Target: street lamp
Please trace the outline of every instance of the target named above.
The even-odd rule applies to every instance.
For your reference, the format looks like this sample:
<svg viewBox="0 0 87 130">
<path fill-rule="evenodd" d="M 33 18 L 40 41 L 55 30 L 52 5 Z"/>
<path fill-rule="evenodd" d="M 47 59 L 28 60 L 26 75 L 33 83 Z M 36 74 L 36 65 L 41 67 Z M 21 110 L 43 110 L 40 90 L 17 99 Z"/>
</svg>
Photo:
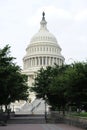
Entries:
<svg viewBox="0 0 87 130">
<path fill-rule="evenodd" d="M 47 96 L 45 94 L 44 98 L 45 96 L 45 120 L 47 123 L 47 115 L 46 106 L 46 102 Z"/>
</svg>

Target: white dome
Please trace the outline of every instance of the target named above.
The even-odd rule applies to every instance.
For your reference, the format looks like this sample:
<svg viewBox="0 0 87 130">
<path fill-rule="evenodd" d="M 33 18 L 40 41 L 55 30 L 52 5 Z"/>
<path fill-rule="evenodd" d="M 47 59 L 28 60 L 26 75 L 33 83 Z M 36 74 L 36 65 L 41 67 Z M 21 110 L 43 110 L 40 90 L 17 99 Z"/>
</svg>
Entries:
<svg viewBox="0 0 87 130">
<path fill-rule="evenodd" d="M 41 26 L 39 31 L 37 31 L 39 32 L 35 34 L 31 39 L 30 44 L 32 44 L 39 43 L 37 44 L 42 43 L 46 42 L 44 43 L 48 44 L 50 43 L 51 44 L 55 44 L 60 48 L 54 35 L 48 31 L 47 27 L 46 26 L 47 22 L 45 20 L 44 14 L 40 23 Z"/>
<path fill-rule="evenodd" d="M 45 14 L 43 11 L 43 16 L 41 21 L 40 24 L 40 28 L 38 32 L 39 33 L 37 33 L 31 38 L 30 43 L 27 47 L 26 50 L 26 54 L 24 58 L 23 57 L 24 66 L 24 70 L 30 72 L 28 73 L 32 72 L 32 73 L 36 71 L 42 67 L 51 66 L 55 65 L 53 64 L 55 63 L 59 65 L 62 65 L 64 61 L 64 57 L 61 54 L 61 50 L 60 46 L 59 46 L 57 41 L 54 35 L 49 32 L 46 26 L 47 23 L 44 16 Z"/>
<path fill-rule="evenodd" d="M 33 36 L 30 42 L 31 44 L 39 42 L 46 42 L 44 41 L 52 43 L 57 44 L 57 41 L 53 34 L 52 34 L 47 30 L 41 30 Z"/>
</svg>

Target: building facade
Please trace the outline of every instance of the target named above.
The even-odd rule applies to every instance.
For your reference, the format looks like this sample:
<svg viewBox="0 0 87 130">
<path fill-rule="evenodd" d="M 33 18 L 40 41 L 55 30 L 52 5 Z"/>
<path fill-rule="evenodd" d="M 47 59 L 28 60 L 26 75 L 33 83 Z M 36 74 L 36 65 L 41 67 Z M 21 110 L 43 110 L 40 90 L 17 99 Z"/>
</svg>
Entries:
<svg viewBox="0 0 87 130">
<path fill-rule="evenodd" d="M 61 54 L 61 50 L 62 50 L 57 41 L 57 40 L 53 34 L 49 32 L 49 30 L 47 28 L 47 23 L 45 19 L 45 14 L 43 11 L 42 15 L 42 19 L 40 23 L 40 28 L 38 32 L 31 38 L 30 43 L 27 47 L 26 50 L 26 54 L 23 59 L 23 72 L 21 72 L 28 75 L 28 77 L 29 85 L 31 86 L 36 72 L 42 67 L 45 68 L 47 66 L 53 66 L 55 63 L 59 65 L 60 67 L 64 62 L 64 58 Z M 31 101 L 33 101 L 35 97 L 34 93 L 30 94 Z"/>
<path fill-rule="evenodd" d="M 47 23 L 45 19 L 45 14 L 43 11 L 42 15 L 42 19 L 40 23 L 40 28 L 38 32 L 32 37 L 29 44 L 26 49 L 26 54 L 23 59 L 23 68 L 22 73 L 27 75 L 28 77 L 28 85 L 32 87 L 33 87 L 32 84 L 34 82 L 34 78 L 36 75 L 36 73 L 41 67 L 46 68 L 48 66 L 54 66 L 55 63 L 60 66 L 63 64 L 65 59 L 64 58 L 61 54 L 61 50 L 62 50 L 57 41 L 56 37 L 51 33 L 49 31 L 47 28 Z M 45 110 L 45 101 L 42 99 L 36 99 L 35 93 L 34 92 L 30 92 L 29 97 L 29 101 L 22 103 L 19 110 L 15 112 L 19 113 L 24 114 L 22 113 L 27 114 L 44 114 Z M 49 107 L 48 104 L 47 107 Z"/>
</svg>

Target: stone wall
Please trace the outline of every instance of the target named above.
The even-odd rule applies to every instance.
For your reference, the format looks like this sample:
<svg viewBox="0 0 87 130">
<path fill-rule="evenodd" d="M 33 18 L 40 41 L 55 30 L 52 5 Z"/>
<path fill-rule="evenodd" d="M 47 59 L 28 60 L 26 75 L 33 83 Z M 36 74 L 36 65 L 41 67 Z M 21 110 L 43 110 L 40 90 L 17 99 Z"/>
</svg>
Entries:
<svg viewBox="0 0 87 130">
<path fill-rule="evenodd" d="M 87 129 L 87 118 L 77 117 L 68 116 L 64 116 L 57 111 L 52 111 L 48 114 L 47 119 L 49 123 L 64 123 L 78 127 L 82 128 Z"/>
<path fill-rule="evenodd" d="M 71 125 L 83 128 L 87 129 L 87 118 L 78 117 L 74 117 L 66 116 L 64 118 L 64 122 L 70 125 Z"/>
</svg>

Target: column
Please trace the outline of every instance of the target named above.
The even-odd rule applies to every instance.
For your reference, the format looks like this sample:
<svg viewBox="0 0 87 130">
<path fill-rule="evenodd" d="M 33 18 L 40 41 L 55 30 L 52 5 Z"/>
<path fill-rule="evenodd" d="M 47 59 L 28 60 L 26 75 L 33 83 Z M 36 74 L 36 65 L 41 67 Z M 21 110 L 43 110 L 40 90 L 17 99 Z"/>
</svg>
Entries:
<svg viewBox="0 0 87 130">
<path fill-rule="evenodd" d="M 46 57 L 43 57 L 43 65 L 46 65 Z"/>
<path fill-rule="evenodd" d="M 50 64 L 52 65 L 52 56 L 51 59 L 49 60 L 51 60 Z"/>
<path fill-rule="evenodd" d="M 51 65 L 51 57 L 49 57 L 49 65 Z"/>
<path fill-rule="evenodd" d="M 42 56 L 42 66 L 43 64 L 44 56 L 43 58 Z"/>
<path fill-rule="evenodd" d="M 54 58 L 54 63 L 56 63 L 56 58 Z"/>
<path fill-rule="evenodd" d="M 60 65 L 60 57 L 59 59 L 59 67 Z"/>
<path fill-rule="evenodd" d="M 33 65 L 33 57 L 32 59 L 32 67 Z"/>
<path fill-rule="evenodd" d="M 32 66 L 31 63 L 31 57 L 30 60 L 30 68 Z"/>
<path fill-rule="evenodd" d="M 47 65 L 49 65 L 49 57 L 47 57 Z"/>
<path fill-rule="evenodd" d="M 28 61 L 29 59 L 28 64 L 30 68 L 30 58 L 29 57 Z"/>
<path fill-rule="evenodd" d="M 36 65 L 36 56 L 35 58 L 35 67 Z"/>
<path fill-rule="evenodd" d="M 42 64 L 42 57 L 40 57 L 40 67 Z"/>
<path fill-rule="evenodd" d="M 38 67 L 38 57 L 36 57 L 36 64 Z"/>
<path fill-rule="evenodd" d="M 47 56 L 45 59 L 45 64 L 47 67 Z"/>
<path fill-rule="evenodd" d="M 40 67 L 40 57 L 38 57 L 38 64 Z"/>
<path fill-rule="evenodd" d="M 52 57 L 52 65 L 54 65 L 54 57 Z"/>
<path fill-rule="evenodd" d="M 33 64 L 34 62 L 33 66 L 35 66 L 35 57 L 33 59 L 34 61 Z"/>
</svg>

